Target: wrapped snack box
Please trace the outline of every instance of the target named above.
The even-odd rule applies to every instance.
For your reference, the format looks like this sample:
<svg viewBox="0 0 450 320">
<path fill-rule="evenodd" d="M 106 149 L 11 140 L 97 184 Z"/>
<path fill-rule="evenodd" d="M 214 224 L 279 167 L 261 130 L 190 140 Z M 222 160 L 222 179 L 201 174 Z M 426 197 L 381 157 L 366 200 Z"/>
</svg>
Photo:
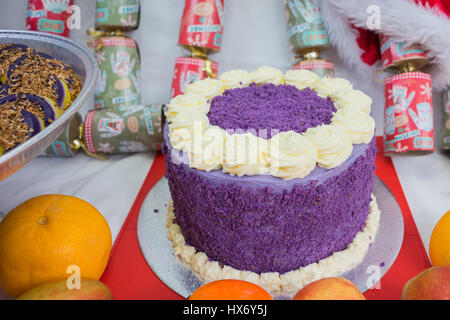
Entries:
<svg viewBox="0 0 450 320">
<path fill-rule="evenodd" d="M 315 73 L 320 77 L 334 77 L 334 65 L 333 63 L 323 59 L 318 59 L 316 60 L 308 60 L 300 61 L 293 66 L 292 69 L 295 70 L 302 70 L 302 69 L 310 71 Z"/>
<path fill-rule="evenodd" d="M 404 68 L 403 65 L 408 64 L 414 66 L 415 70 L 420 68 L 429 62 L 428 58 L 425 51 L 420 44 L 416 44 L 408 45 L 404 42 L 395 41 L 384 35 L 380 35 L 380 48 L 382 59 L 383 66 L 385 70 L 393 70 L 400 69 Z"/>
<path fill-rule="evenodd" d="M 120 31 L 124 32 L 137 29 L 139 25 L 140 15 L 140 0 L 97 0 L 96 4 L 95 25 L 97 29 L 103 30 L 109 32 L 115 32 Z"/>
<path fill-rule="evenodd" d="M 184 92 L 185 87 L 193 82 L 207 78 L 207 77 L 214 78 L 218 71 L 218 64 L 212 61 L 208 58 L 208 54 L 220 51 L 222 40 L 223 26 L 224 0 L 186 0 L 181 23 L 180 28 L 178 44 L 187 51 L 187 56 L 176 58 L 170 96 L 174 97 Z"/>
<path fill-rule="evenodd" d="M 288 35 L 292 51 L 301 55 L 309 53 L 312 49 L 316 50 L 329 46 L 328 36 L 323 24 L 323 20 L 321 16 L 319 7 L 314 0 L 285 0 L 286 17 L 288 28 Z"/>
<path fill-rule="evenodd" d="M 385 116 L 384 139 L 384 150 L 385 154 L 390 154 L 410 152 L 432 152 L 434 149 L 434 140 L 431 79 L 430 75 L 425 73 L 416 71 L 417 72 L 406 72 L 395 75 L 385 80 Z"/>
<path fill-rule="evenodd" d="M 191 83 L 200 80 L 204 79 L 208 77 L 213 78 L 217 75 L 218 69 L 218 64 L 214 62 L 207 59 L 187 57 L 180 57 L 176 59 L 174 71 L 174 76 L 172 82 L 171 93 L 171 97 L 174 97 L 178 95 L 183 93 L 185 88 Z"/>
<path fill-rule="evenodd" d="M 95 94 L 95 108 L 113 107 L 123 105 L 128 105 L 139 104 L 141 100 L 140 87 L 140 80 L 141 66 L 139 50 L 136 42 L 132 39 L 123 35 L 122 33 L 116 33 L 112 34 L 104 34 L 89 40 L 88 45 L 95 49 L 95 54 L 99 68 L 99 74 Z"/>
<path fill-rule="evenodd" d="M 26 29 L 34 31 L 38 31 L 55 34 L 60 36 L 69 37 L 70 33 L 70 29 L 67 26 L 67 19 L 71 16 L 67 11 L 69 6 L 73 5 L 73 0 L 60 0 L 56 1 L 42 0 L 28 0 L 28 4 L 26 14 Z"/>
<path fill-rule="evenodd" d="M 290 43 L 290 48 L 302 61 L 297 62 L 291 69 L 305 69 L 313 72 L 317 74 L 321 77 L 334 77 L 334 68 L 333 63 L 320 58 L 320 50 L 329 46 L 328 35 L 324 27 L 319 7 L 314 0 L 284 0 L 285 11 L 288 28 L 288 35 Z"/>
<path fill-rule="evenodd" d="M 83 127 L 83 141 L 87 151 L 93 154 L 101 153 L 106 154 L 128 153 L 145 152 L 149 150 L 160 150 L 163 139 L 162 136 L 162 129 L 161 116 L 163 108 L 163 104 L 151 104 L 149 105 L 130 105 L 118 106 L 91 111 L 86 115 Z"/>
<path fill-rule="evenodd" d="M 190 50 L 200 50 L 205 54 L 220 51 L 221 47 L 223 30 L 223 22 L 224 0 L 186 0 L 181 23 L 178 44 Z"/>
</svg>

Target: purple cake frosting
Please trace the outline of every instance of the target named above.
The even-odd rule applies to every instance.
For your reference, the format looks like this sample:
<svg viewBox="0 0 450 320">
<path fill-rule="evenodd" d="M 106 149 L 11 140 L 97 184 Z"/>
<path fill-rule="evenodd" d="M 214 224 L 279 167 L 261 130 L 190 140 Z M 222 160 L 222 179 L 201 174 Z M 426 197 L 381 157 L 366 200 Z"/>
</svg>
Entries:
<svg viewBox="0 0 450 320">
<path fill-rule="evenodd" d="M 301 133 L 311 127 L 315 127 L 322 124 L 330 124 L 332 116 L 336 109 L 330 98 L 324 99 L 318 96 L 316 92 L 308 88 L 300 90 L 291 85 L 281 85 L 267 84 L 259 85 L 253 84 L 248 87 L 232 89 L 226 90 L 223 94 L 212 99 L 210 110 L 208 117 L 212 125 L 216 125 L 224 129 L 241 129 L 244 131 L 251 129 L 267 129 L 267 138 L 272 137 L 271 130 L 286 131 L 292 130 L 296 132 Z"/>
<path fill-rule="evenodd" d="M 163 151 L 166 156 L 166 171 L 174 207 L 174 214 L 188 245 L 194 246 L 198 250 L 206 253 L 209 258 L 238 269 L 252 271 L 257 273 L 270 272 L 284 273 L 318 261 L 329 256 L 334 252 L 345 249 L 364 226 L 368 215 L 374 178 L 376 147 L 375 138 L 368 144 L 354 145 L 353 154 L 340 166 L 329 171 L 317 166 L 306 178 L 286 180 L 269 175 L 233 176 L 218 170 L 208 172 L 190 168 L 185 154 L 172 149 L 168 136 L 168 126 L 165 125 Z M 270 117 L 264 117 L 264 109 L 247 109 L 244 101 L 239 105 L 247 116 L 258 114 L 258 119 L 248 118 L 246 122 L 239 118 L 237 112 L 230 120 L 224 119 L 233 102 L 245 97 L 253 96 L 245 88 L 228 90 L 223 94 L 229 97 L 223 101 L 220 96 L 213 99 L 209 117 L 211 122 L 224 128 L 278 128 L 283 124 L 282 130 L 304 131 L 310 126 L 319 125 L 328 119 L 334 108 L 331 101 L 319 98 L 309 89 L 300 91 L 290 86 L 261 85 L 248 87 L 255 94 L 264 86 L 275 95 L 279 95 L 279 101 L 267 99 L 272 102 L 266 105 L 274 114 Z M 321 111 L 313 115 L 314 110 L 307 108 L 310 104 L 296 104 L 304 107 L 311 118 L 303 123 L 285 117 L 281 122 L 280 117 L 295 116 L 285 106 L 295 107 L 289 100 L 288 90 L 305 97 L 318 105 Z"/>
</svg>

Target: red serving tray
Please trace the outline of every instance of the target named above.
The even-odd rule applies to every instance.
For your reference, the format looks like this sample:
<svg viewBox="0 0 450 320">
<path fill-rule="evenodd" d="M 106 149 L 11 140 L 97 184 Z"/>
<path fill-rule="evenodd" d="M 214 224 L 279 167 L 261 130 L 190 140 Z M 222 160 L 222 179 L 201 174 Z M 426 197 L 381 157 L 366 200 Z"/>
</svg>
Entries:
<svg viewBox="0 0 450 320">
<path fill-rule="evenodd" d="M 147 194 L 165 173 L 164 158 L 163 154 L 158 154 L 142 186 L 112 249 L 110 261 L 101 279 L 112 291 L 115 299 L 184 299 L 169 288 L 156 276 L 148 265 L 140 250 L 137 237 L 137 221 L 141 206 Z M 431 265 L 422 242 L 402 189 L 391 159 L 382 155 L 382 137 L 377 137 L 377 145 L 379 149 L 376 159 L 376 175 L 384 182 L 394 195 L 398 202 L 402 211 L 404 222 L 404 234 L 403 243 L 399 254 L 393 265 L 375 287 L 380 289 L 371 289 L 365 292 L 366 299 L 400 299 L 403 286 L 410 279 Z"/>
</svg>

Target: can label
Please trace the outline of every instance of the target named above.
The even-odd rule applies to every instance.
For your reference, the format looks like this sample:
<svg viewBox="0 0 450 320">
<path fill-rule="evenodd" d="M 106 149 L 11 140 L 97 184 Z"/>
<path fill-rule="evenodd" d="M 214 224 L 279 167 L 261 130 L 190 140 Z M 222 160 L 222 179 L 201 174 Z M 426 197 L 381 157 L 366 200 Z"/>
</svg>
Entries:
<svg viewBox="0 0 450 320">
<path fill-rule="evenodd" d="M 72 157 L 78 153 L 78 150 L 73 149 L 71 145 L 75 139 L 79 138 L 79 128 L 82 123 L 82 119 L 79 113 L 76 113 L 75 115 L 69 123 L 64 129 L 60 135 L 40 156 L 53 157 Z"/>
<path fill-rule="evenodd" d="M 285 11 L 288 28 L 288 35 L 290 42 L 290 49 L 295 52 L 300 52 L 305 49 L 312 48 L 324 47 L 329 44 L 328 35 L 324 27 L 319 7 L 314 0 L 285 0 Z"/>
<path fill-rule="evenodd" d="M 41 0 L 29 0 L 26 15 L 26 30 L 38 31 L 55 34 L 60 36 L 69 37 L 71 29 L 67 28 L 66 22 L 70 15 L 67 11 L 68 7 L 73 4 L 73 0 L 55 0 L 51 1 Z"/>
<path fill-rule="evenodd" d="M 180 94 L 184 93 L 184 90 L 190 83 L 210 77 L 214 78 L 218 71 L 218 64 L 209 60 L 199 58 L 183 57 L 176 58 L 174 74 L 172 82 L 171 93 L 171 97 L 174 97 Z"/>
<path fill-rule="evenodd" d="M 119 105 L 124 105 L 139 104 L 141 99 L 140 82 L 141 67 L 140 58 L 137 45 L 133 39 L 122 36 L 96 38 L 89 42 L 89 46 L 96 48 L 95 55 L 99 68 L 99 72 L 95 94 L 95 108 L 111 107 Z"/>
<path fill-rule="evenodd" d="M 404 42 L 400 42 L 390 39 L 386 36 L 380 34 L 380 51 L 381 51 L 383 67 L 385 68 L 389 68 L 401 65 L 401 64 L 406 62 L 410 62 L 414 64 L 416 68 L 419 68 L 427 63 L 428 59 L 426 53 L 421 44 L 416 44 L 408 45 Z"/>
<path fill-rule="evenodd" d="M 109 154 L 128 153 L 145 152 L 149 150 L 160 150 L 163 139 L 162 134 L 161 116 L 163 104 L 151 104 L 149 105 L 126 105 L 90 111 L 85 117 L 84 130 L 84 141 L 88 152 Z"/>
<path fill-rule="evenodd" d="M 320 59 L 322 60 L 307 60 L 301 61 L 296 64 L 291 68 L 294 70 L 307 70 L 315 73 L 320 77 L 334 77 L 334 67 L 333 63 L 325 60 Z"/>
<path fill-rule="evenodd" d="M 96 0 L 96 6 L 95 23 L 97 28 L 107 31 L 115 31 L 119 30 L 126 31 L 137 29 L 139 24 L 140 10 L 140 0 Z"/>
<path fill-rule="evenodd" d="M 444 150 L 450 150 L 450 86 L 448 86 L 442 93 L 442 117 L 441 136 L 440 147 Z"/>
<path fill-rule="evenodd" d="M 218 51 L 221 49 L 223 29 L 224 0 L 186 0 L 179 35 L 179 45 L 186 46 L 190 46 L 203 48 L 207 48 L 214 51 Z"/>
<path fill-rule="evenodd" d="M 425 150 L 434 151 L 434 137 L 432 107 L 432 96 L 431 79 L 430 75 L 420 72 L 407 72 L 385 79 L 385 114 L 384 137 L 384 151 L 388 153 L 399 153 L 403 152 Z"/>
</svg>

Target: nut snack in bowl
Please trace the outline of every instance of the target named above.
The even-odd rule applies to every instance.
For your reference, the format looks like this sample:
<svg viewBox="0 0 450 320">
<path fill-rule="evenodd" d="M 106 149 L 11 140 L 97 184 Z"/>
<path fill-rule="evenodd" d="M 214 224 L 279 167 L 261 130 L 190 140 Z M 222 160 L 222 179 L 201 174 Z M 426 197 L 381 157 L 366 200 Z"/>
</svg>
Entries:
<svg viewBox="0 0 450 320">
<path fill-rule="evenodd" d="M 1 49 L 0 58 L 0 96 L 2 107 L 1 134 L 0 181 L 6 178 L 24 166 L 31 160 L 39 155 L 56 140 L 87 99 L 94 87 L 97 74 L 97 67 L 93 58 L 88 49 L 73 41 L 60 36 L 40 32 L 9 30 L 2 30 L 0 34 L 0 45 Z"/>
<path fill-rule="evenodd" d="M 59 117 L 78 95 L 81 89 L 81 82 L 71 68 L 55 58 L 24 45 L 12 44 L 2 44 L 0 48 L 0 80 L 1 84 L 0 93 L 0 142 L 1 154 L 12 149 L 41 131 Z"/>
</svg>

